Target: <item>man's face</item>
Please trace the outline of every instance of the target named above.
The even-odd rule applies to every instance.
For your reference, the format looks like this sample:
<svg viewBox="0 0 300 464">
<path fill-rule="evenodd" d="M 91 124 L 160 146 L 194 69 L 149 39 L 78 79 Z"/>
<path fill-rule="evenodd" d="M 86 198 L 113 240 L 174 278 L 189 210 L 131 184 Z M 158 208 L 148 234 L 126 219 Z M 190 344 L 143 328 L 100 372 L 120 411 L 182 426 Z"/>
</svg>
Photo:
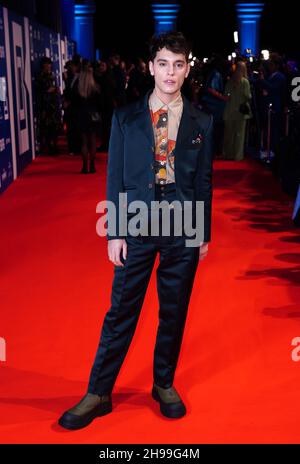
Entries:
<svg viewBox="0 0 300 464">
<path fill-rule="evenodd" d="M 164 48 L 158 51 L 154 60 L 149 62 L 149 69 L 152 76 L 154 76 L 155 82 L 155 86 L 161 93 L 171 95 L 177 93 L 182 86 L 185 79 L 189 75 L 190 66 L 187 62 L 184 54 L 178 54 Z"/>
</svg>

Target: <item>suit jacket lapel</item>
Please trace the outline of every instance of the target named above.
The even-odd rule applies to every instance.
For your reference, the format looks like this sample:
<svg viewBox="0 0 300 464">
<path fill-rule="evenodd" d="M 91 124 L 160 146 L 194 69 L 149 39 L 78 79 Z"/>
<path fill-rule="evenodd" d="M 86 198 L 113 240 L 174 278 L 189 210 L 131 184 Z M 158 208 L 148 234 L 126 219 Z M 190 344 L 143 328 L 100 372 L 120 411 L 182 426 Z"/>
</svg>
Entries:
<svg viewBox="0 0 300 464">
<path fill-rule="evenodd" d="M 175 153 L 189 140 L 191 141 L 195 132 L 196 128 L 194 122 L 196 117 L 194 113 L 192 104 L 183 96 L 183 111 L 178 131 L 175 149 Z"/>
<path fill-rule="evenodd" d="M 194 113 L 192 104 L 183 96 L 183 111 L 181 119 L 179 126 L 178 131 L 175 149 L 175 155 L 189 140 L 191 141 L 195 135 L 195 131 L 197 131 L 197 127 L 195 125 L 195 121 L 196 117 Z M 150 110 L 148 104 L 148 99 L 151 91 L 148 91 L 144 98 L 140 102 L 136 112 L 131 118 L 134 119 L 137 126 L 147 139 L 152 147 L 155 147 L 155 142 L 151 117 Z"/>
<path fill-rule="evenodd" d="M 140 113 L 137 121 L 137 125 L 141 131 L 147 138 L 149 142 L 153 148 L 155 146 L 155 142 L 153 128 L 150 111 L 148 107 Z"/>
<path fill-rule="evenodd" d="M 148 103 L 149 96 L 151 91 L 153 90 L 149 90 L 144 97 L 139 103 L 136 113 L 134 116 L 135 122 L 137 126 L 144 135 L 148 140 L 151 146 L 153 147 L 155 146 L 155 142 L 152 123 L 150 111 Z"/>
</svg>

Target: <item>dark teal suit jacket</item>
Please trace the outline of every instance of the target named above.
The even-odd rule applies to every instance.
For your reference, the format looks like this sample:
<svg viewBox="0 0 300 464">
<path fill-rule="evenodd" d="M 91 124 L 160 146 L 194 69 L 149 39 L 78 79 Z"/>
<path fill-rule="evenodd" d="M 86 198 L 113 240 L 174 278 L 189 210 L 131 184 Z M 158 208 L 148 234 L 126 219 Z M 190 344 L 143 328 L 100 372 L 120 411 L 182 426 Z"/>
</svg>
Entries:
<svg viewBox="0 0 300 464">
<path fill-rule="evenodd" d="M 150 207 L 151 201 L 155 201 L 155 180 L 154 167 L 155 145 L 152 123 L 148 102 L 150 91 L 144 97 L 138 101 L 115 110 L 113 115 L 109 149 L 107 176 L 107 200 L 112 201 L 118 209 L 124 206 L 119 204 L 119 192 L 126 192 L 128 204 L 135 200 L 142 200 Z M 211 238 L 212 174 L 212 132 L 213 118 L 195 107 L 183 96 L 183 111 L 177 137 L 175 151 L 175 177 L 177 198 L 180 202 L 187 201 L 204 201 L 204 241 L 208 242 Z M 107 233 L 108 240 L 122 237 L 118 230 L 118 223 L 116 234 Z"/>
</svg>

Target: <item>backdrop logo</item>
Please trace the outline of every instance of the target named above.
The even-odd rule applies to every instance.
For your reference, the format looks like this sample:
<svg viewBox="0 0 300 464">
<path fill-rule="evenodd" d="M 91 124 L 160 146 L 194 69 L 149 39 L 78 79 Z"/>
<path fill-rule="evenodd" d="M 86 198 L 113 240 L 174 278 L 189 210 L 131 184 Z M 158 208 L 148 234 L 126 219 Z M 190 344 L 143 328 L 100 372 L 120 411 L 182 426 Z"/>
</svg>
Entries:
<svg viewBox="0 0 300 464">
<path fill-rule="evenodd" d="M 6 344 L 5 339 L 4 339 L 0 337 L 0 362 L 5 362 L 6 360 Z"/>
<path fill-rule="evenodd" d="M 291 357 L 294 362 L 299 362 L 300 360 L 300 337 L 296 337 L 292 340 L 291 345 L 295 347 L 292 351 L 291 353 Z"/>
<path fill-rule="evenodd" d="M 26 62 L 25 59 L 26 55 L 25 50 L 25 45 L 23 42 L 23 34 L 22 27 L 13 21 L 12 26 L 14 49 L 13 47 L 14 55 L 15 87 L 16 103 L 16 114 L 17 116 L 16 123 L 19 147 L 19 154 L 21 155 L 25 153 L 30 149 L 29 140 L 28 107 L 27 109 L 28 90 L 31 85 L 30 77 L 25 67 Z"/>
</svg>

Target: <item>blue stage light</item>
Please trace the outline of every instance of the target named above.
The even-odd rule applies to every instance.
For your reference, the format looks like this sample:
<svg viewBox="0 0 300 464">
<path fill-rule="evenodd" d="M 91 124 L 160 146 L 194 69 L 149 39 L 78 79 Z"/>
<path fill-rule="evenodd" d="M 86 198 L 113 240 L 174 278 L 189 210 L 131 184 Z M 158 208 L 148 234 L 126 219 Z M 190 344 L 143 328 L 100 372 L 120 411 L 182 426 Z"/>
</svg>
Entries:
<svg viewBox="0 0 300 464">
<path fill-rule="evenodd" d="M 264 7 L 264 3 L 252 3 L 237 3 L 236 6 L 237 16 L 239 29 L 240 49 L 242 54 L 244 54 L 246 49 L 251 49 L 254 56 L 258 54 L 259 37 L 260 19 L 263 12 Z"/>
<path fill-rule="evenodd" d="M 154 3 L 152 6 L 152 11 L 154 16 L 155 24 L 155 33 L 158 34 L 162 32 L 165 32 L 169 30 L 175 30 L 176 28 L 177 17 L 180 6 L 176 3 L 172 4 L 161 4 Z"/>
<path fill-rule="evenodd" d="M 79 54 L 86 58 L 90 60 L 94 60 L 94 43 L 93 16 L 96 11 L 95 3 L 91 2 L 86 4 L 75 5 L 74 11 L 75 13 L 75 26 L 74 37 L 77 43 L 77 50 Z"/>
</svg>

